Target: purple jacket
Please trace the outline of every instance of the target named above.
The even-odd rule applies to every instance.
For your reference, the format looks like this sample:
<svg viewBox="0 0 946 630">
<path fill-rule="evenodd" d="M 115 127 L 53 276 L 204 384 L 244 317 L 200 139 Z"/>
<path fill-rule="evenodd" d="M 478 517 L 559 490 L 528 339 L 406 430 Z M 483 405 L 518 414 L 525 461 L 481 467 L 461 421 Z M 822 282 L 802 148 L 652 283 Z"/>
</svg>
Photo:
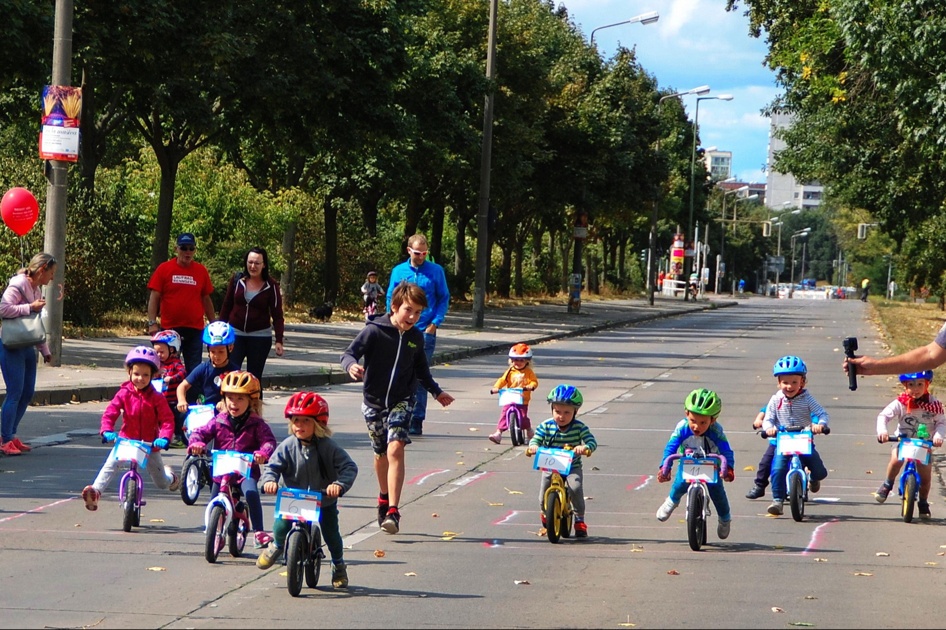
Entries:
<svg viewBox="0 0 946 630">
<path fill-rule="evenodd" d="M 213 421 L 194 431 L 189 440 L 189 446 L 199 445 L 204 446 L 213 439 L 215 449 L 222 450 L 232 450 L 255 455 L 262 455 L 268 459 L 278 445 L 271 429 L 264 419 L 255 413 L 251 412 L 239 435 L 234 432 L 229 414 L 225 411 L 218 414 Z M 260 476 L 260 468 L 255 461 L 252 468 L 252 477 L 257 480 Z"/>
<path fill-rule="evenodd" d="M 122 422 L 119 436 L 151 443 L 160 436 L 170 441 L 174 433 L 174 418 L 164 396 L 158 393 L 150 384 L 143 391 L 139 391 L 130 381 L 125 381 L 121 386 L 103 414 L 100 427 L 100 433 L 113 431 L 117 421 L 121 416 Z"/>
<path fill-rule="evenodd" d="M 284 335 L 284 316 L 279 283 L 272 280 L 265 282 L 263 288 L 248 302 L 245 295 L 246 289 L 245 278 L 241 277 L 237 281 L 229 283 L 220 311 L 220 320 L 226 321 L 237 330 L 248 333 L 267 329 L 272 325 L 277 343 L 282 343 Z"/>
</svg>

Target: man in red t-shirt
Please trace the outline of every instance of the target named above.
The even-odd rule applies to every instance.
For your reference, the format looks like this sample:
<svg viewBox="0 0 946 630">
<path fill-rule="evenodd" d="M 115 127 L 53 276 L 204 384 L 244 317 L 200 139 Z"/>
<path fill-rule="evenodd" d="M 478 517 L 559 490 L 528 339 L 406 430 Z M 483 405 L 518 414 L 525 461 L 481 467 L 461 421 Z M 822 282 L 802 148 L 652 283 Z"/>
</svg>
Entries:
<svg viewBox="0 0 946 630">
<path fill-rule="evenodd" d="M 213 287 L 209 274 L 203 265 L 194 261 L 197 242 L 193 233 L 182 233 L 177 237 L 176 257 L 159 265 L 152 275 L 147 286 L 150 291 L 148 307 L 148 331 L 150 335 L 161 329 L 173 329 L 182 336 L 181 354 L 188 374 L 201 363 L 202 356 L 202 335 L 205 317 L 208 323 L 215 320 L 215 310 L 210 297 Z M 160 326 L 157 320 L 160 313 Z"/>
</svg>

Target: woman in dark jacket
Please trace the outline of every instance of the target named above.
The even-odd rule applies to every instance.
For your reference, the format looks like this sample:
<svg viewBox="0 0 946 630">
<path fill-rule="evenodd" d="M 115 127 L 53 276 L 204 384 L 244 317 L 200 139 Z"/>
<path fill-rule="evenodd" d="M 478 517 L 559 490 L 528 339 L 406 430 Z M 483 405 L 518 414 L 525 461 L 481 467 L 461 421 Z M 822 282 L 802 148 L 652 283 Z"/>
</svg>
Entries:
<svg viewBox="0 0 946 630">
<path fill-rule="evenodd" d="M 277 356 L 283 356 L 284 317 L 279 283 L 271 279 L 268 272 L 268 256 L 264 248 L 254 246 L 245 256 L 244 271 L 236 275 L 228 285 L 220 313 L 220 319 L 229 323 L 234 329 L 237 336 L 231 355 L 232 362 L 241 367 L 246 358 L 247 370 L 261 380 L 266 361 L 273 342 L 273 332 L 275 332 L 275 351 Z"/>
</svg>

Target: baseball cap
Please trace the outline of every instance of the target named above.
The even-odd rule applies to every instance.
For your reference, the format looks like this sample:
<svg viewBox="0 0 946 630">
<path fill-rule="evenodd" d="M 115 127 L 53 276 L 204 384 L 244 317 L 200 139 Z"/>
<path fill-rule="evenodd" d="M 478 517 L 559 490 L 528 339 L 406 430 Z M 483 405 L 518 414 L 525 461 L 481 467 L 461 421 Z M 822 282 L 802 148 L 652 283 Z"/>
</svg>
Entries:
<svg viewBox="0 0 946 630">
<path fill-rule="evenodd" d="M 193 233 L 180 233 L 177 239 L 177 246 L 188 245 L 196 247 L 196 239 Z"/>
</svg>

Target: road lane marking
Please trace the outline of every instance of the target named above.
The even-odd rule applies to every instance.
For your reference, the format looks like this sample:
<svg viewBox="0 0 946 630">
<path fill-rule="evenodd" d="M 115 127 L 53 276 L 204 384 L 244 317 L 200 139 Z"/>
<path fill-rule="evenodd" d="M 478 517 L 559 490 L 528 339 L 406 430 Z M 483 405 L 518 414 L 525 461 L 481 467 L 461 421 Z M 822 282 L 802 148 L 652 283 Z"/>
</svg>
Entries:
<svg viewBox="0 0 946 630">
<path fill-rule="evenodd" d="M 50 508 L 76 499 L 76 497 L 72 497 L 34 508 L 33 509 L 0 519 L 0 523 L 6 522 L 34 513 L 40 512 L 47 508 Z"/>
<path fill-rule="evenodd" d="M 421 485 L 425 482 L 430 478 L 436 475 L 446 473 L 451 471 L 448 469 L 436 469 L 438 470 L 428 471 L 417 476 L 408 481 L 408 485 Z"/>
<path fill-rule="evenodd" d="M 811 552 L 817 551 L 818 545 L 822 539 L 823 530 L 834 523 L 838 523 L 840 519 L 835 519 L 822 524 L 815 528 L 812 534 L 808 544 L 804 550 L 802 551 L 800 555 L 807 555 Z"/>
</svg>

